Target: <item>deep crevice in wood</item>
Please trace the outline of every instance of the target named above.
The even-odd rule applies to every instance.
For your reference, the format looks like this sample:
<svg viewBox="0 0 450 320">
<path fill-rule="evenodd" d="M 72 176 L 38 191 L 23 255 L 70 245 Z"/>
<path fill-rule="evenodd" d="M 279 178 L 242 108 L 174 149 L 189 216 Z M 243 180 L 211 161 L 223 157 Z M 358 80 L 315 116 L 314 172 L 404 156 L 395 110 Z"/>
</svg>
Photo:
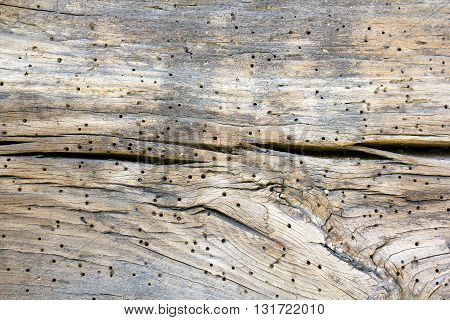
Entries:
<svg viewBox="0 0 450 320">
<path fill-rule="evenodd" d="M 85 159 L 96 160 L 124 161 L 139 163 L 151 164 L 158 165 L 177 165 L 199 163 L 205 163 L 201 161 L 184 160 L 169 158 L 163 158 L 150 157 L 144 154 L 140 155 L 123 154 L 105 153 L 93 153 L 59 152 L 25 152 L 21 153 L 11 153 L 1 154 L 4 156 L 24 157 L 33 156 L 37 156 L 41 158 L 61 158 L 85 160 Z"/>
<path fill-rule="evenodd" d="M 281 152 L 314 157 L 329 158 L 346 158 L 365 159 L 369 160 L 374 159 L 384 159 L 388 158 L 380 155 L 370 154 L 366 152 L 353 149 L 349 146 L 317 145 L 306 144 L 302 145 L 294 144 L 283 144 L 279 143 L 265 144 L 252 143 L 252 145 L 269 150 L 277 151 Z M 443 156 L 445 157 L 450 156 L 450 148 L 446 147 L 439 147 L 435 145 L 413 144 L 408 144 L 404 145 L 400 144 L 384 143 L 358 143 L 353 146 L 361 146 L 386 151 L 403 155 L 416 156 Z"/>
<path fill-rule="evenodd" d="M 404 155 L 417 156 L 424 156 L 428 157 L 435 156 L 442 156 L 446 157 L 450 156 L 450 148 L 448 147 L 439 146 L 432 144 L 428 145 L 422 144 L 408 144 L 376 143 L 362 143 L 360 144 L 355 144 L 355 146 L 363 146 L 372 148 Z"/>
<path fill-rule="evenodd" d="M 0 146 L 5 145 L 13 145 L 27 143 L 26 141 L 4 141 L 0 140 Z"/>
<path fill-rule="evenodd" d="M 252 143 L 254 146 L 268 150 L 299 155 L 314 157 L 327 158 L 341 158 L 346 159 L 350 158 L 371 160 L 376 159 L 385 159 L 385 157 L 375 155 L 371 155 L 361 151 L 350 150 L 343 147 L 324 146 L 310 145 L 304 145 L 282 144 L 279 143 L 265 144 Z"/>
</svg>

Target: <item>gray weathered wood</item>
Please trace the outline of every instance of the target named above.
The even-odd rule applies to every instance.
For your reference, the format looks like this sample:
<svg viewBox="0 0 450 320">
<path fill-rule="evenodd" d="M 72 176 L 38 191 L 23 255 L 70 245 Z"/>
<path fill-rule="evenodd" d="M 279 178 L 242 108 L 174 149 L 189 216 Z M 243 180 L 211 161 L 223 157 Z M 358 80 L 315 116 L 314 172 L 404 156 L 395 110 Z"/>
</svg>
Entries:
<svg viewBox="0 0 450 320">
<path fill-rule="evenodd" d="M 405 1 L 212 1 L 140 1 L 0 0 L 0 299 L 202 299 L 448 299 L 449 266 L 449 110 L 450 90 L 448 70 L 449 8 L 445 0 Z"/>
</svg>

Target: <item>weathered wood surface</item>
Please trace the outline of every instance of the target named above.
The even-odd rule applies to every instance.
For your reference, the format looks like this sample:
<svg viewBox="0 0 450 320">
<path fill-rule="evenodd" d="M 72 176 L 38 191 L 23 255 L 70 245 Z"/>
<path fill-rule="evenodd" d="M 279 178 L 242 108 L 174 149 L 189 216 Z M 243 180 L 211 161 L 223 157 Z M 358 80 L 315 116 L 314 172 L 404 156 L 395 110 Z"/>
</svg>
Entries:
<svg viewBox="0 0 450 320">
<path fill-rule="evenodd" d="M 0 0 L 0 299 L 113 299 L 117 298 L 294 299 L 448 299 L 449 268 L 449 112 L 450 89 L 448 70 L 449 5 L 444 0 L 363 1 L 234 1 L 200 0 L 162 1 L 86 0 L 10 1 Z"/>
</svg>

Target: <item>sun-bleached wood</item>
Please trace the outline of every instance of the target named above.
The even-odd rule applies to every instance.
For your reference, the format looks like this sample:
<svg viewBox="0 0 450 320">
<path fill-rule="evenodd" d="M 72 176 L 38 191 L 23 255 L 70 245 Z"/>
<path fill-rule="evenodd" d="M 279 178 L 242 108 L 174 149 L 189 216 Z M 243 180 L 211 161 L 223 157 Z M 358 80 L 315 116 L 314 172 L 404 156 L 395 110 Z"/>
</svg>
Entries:
<svg viewBox="0 0 450 320">
<path fill-rule="evenodd" d="M 449 251 L 449 111 L 450 89 L 448 71 L 449 8 L 445 1 L 235 1 L 200 0 L 166 1 L 82 1 L 0 1 L 0 299 L 448 299 Z"/>
</svg>

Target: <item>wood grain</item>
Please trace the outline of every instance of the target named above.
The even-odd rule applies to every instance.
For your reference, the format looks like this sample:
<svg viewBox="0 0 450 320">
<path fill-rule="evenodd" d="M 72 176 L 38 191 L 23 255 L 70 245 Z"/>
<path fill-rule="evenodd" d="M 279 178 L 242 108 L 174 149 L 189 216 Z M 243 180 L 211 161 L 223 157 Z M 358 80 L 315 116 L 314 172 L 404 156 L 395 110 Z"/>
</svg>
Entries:
<svg viewBox="0 0 450 320">
<path fill-rule="evenodd" d="M 449 105 L 450 91 L 448 69 L 449 7 L 444 0 L 342 1 L 235 1 L 197 0 L 166 1 L 82 0 L 12 1 L 0 0 L 0 299 L 449 299 L 449 211 L 450 159 Z"/>
</svg>

